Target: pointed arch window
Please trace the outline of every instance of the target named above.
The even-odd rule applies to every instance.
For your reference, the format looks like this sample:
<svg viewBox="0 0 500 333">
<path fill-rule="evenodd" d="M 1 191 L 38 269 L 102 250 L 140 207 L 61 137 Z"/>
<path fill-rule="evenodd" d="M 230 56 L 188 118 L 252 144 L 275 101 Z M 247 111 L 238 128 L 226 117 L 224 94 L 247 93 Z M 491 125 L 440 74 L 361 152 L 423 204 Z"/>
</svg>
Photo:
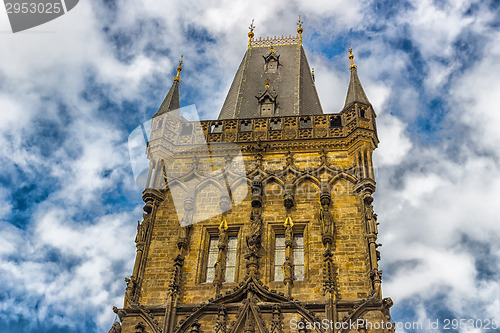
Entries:
<svg viewBox="0 0 500 333">
<path fill-rule="evenodd" d="M 303 234 L 294 234 L 293 243 L 293 256 L 292 260 L 293 264 L 293 270 L 294 280 L 304 280 L 304 241 Z M 276 234 L 275 237 L 274 265 L 274 281 L 283 281 L 284 279 L 283 265 L 285 261 L 285 253 L 286 249 L 285 242 L 285 234 Z"/>
<path fill-rule="evenodd" d="M 226 256 L 226 262 L 225 275 L 224 273 L 225 278 L 225 282 L 235 282 L 236 269 L 237 249 L 237 237 L 235 236 L 230 236 L 228 239 L 227 251 Z"/>
<path fill-rule="evenodd" d="M 226 249 L 226 261 L 224 275 L 224 282 L 234 282 L 236 277 L 237 249 L 237 236 L 228 236 L 228 241 Z M 209 242 L 207 261 L 205 280 L 204 282 L 213 282 L 215 275 L 215 265 L 217 261 L 218 257 L 219 250 L 218 245 L 218 236 L 211 236 Z"/>
<path fill-rule="evenodd" d="M 285 236 L 283 235 L 276 235 L 275 240 L 274 273 L 274 280 L 277 281 L 283 281 L 284 277 L 283 268 L 283 264 L 285 260 Z"/>
<path fill-rule="evenodd" d="M 293 262 L 294 280 L 304 280 L 304 241 L 303 234 L 295 234 L 293 241 Z"/>
<path fill-rule="evenodd" d="M 215 274 L 215 264 L 217 260 L 218 254 L 218 237 L 212 236 L 209 241 L 209 249 L 207 261 L 206 273 L 206 277 L 205 282 L 213 282 Z"/>
</svg>

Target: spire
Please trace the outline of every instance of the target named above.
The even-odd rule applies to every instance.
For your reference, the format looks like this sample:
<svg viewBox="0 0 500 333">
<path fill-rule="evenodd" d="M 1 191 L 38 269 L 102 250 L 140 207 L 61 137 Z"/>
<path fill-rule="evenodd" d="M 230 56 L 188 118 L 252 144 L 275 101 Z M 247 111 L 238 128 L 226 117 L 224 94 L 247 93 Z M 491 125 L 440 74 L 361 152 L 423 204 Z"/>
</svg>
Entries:
<svg viewBox="0 0 500 333">
<path fill-rule="evenodd" d="M 349 46 L 348 50 L 350 54 L 348 55 L 350 56 L 348 56 L 351 62 L 351 64 L 349 68 L 351 69 L 353 68 L 357 68 L 357 66 L 355 65 L 353 60 L 354 56 L 352 53 L 352 48 Z"/>
<path fill-rule="evenodd" d="M 272 95 L 272 100 L 277 99 L 273 115 L 280 116 L 323 114 L 309 64 L 303 46 L 299 43 L 296 35 L 292 38 L 287 37 L 275 39 L 251 40 L 251 48 L 248 48 L 238 69 L 219 115 L 218 119 L 242 119 L 259 117 L 263 116 L 260 103 L 263 96 Z M 266 95 L 262 95 L 262 90 L 265 86 L 266 78 L 272 91 Z"/>
<path fill-rule="evenodd" d="M 360 81 L 357 74 L 357 66 L 355 65 L 353 60 L 354 56 L 352 53 L 352 48 L 349 47 L 348 52 L 349 50 L 349 57 L 351 64 L 349 68 L 351 72 L 351 75 L 349 84 L 346 98 L 344 108 L 353 103 L 356 102 L 367 104 L 371 104 L 370 103 L 367 98 Z"/>
<path fill-rule="evenodd" d="M 299 43 L 302 44 L 302 33 L 303 31 L 302 24 L 305 22 L 301 21 L 301 18 L 299 14 L 299 19 L 297 24 L 298 26 L 297 33 L 298 31 L 299 39 Z"/>
<path fill-rule="evenodd" d="M 180 79 L 180 73 L 182 70 L 183 59 L 183 55 L 181 55 L 181 60 L 179 62 L 179 66 L 177 68 L 177 74 L 173 79 L 174 81 L 178 81 L 178 82 L 182 81 Z"/>
<path fill-rule="evenodd" d="M 249 41 L 248 48 L 252 48 L 251 47 L 252 38 L 254 37 L 254 35 L 253 31 L 255 27 L 253 23 L 254 23 L 254 19 L 252 19 L 252 22 L 250 26 L 249 25 L 250 32 L 248 33 Z"/>
<path fill-rule="evenodd" d="M 166 113 L 180 108 L 179 95 L 179 85 L 181 81 L 180 76 L 180 72 L 182 71 L 183 57 L 181 54 L 181 59 L 177 68 L 177 75 L 173 78 L 173 82 L 171 87 L 159 109 L 153 118 Z"/>
</svg>

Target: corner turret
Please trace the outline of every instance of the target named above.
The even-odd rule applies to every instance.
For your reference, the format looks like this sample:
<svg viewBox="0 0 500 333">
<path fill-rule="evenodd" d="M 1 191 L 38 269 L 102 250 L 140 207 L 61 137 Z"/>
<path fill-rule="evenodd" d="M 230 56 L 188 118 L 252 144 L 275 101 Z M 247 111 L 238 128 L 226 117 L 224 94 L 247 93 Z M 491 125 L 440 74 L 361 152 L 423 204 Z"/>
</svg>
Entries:
<svg viewBox="0 0 500 333">
<path fill-rule="evenodd" d="M 181 59 L 177 68 L 177 75 L 173 78 L 173 82 L 171 87 L 159 109 L 153 117 L 154 118 L 161 115 L 171 111 L 176 110 L 180 108 L 179 95 L 179 85 L 181 81 L 180 76 L 180 72 L 182 71 L 183 57 L 181 54 Z"/>
<path fill-rule="evenodd" d="M 354 56 L 352 53 L 352 48 L 349 47 L 349 58 L 351 61 L 350 69 L 351 75 L 349 84 L 346 98 L 344 108 L 345 108 L 356 102 L 358 103 L 362 103 L 367 105 L 371 105 L 364 91 L 360 81 L 357 74 L 357 66 L 355 65 L 353 60 Z"/>
</svg>

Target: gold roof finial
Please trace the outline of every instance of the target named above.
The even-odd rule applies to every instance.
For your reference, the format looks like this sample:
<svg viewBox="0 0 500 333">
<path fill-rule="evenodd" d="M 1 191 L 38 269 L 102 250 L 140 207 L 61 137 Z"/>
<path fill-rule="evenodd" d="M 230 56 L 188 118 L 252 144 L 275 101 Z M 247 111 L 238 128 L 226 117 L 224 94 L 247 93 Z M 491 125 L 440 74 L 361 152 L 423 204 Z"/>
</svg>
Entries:
<svg viewBox="0 0 500 333">
<path fill-rule="evenodd" d="M 358 67 L 354 64 L 353 60 L 354 56 L 352 53 L 352 49 L 349 43 L 349 47 L 348 50 L 350 54 L 349 53 L 349 58 L 351 62 L 351 64 L 349 68 L 351 69 L 352 68 L 356 68 Z"/>
<path fill-rule="evenodd" d="M 271 53 L 275 52 L 274 51 L 274 45 L 271 45 L 270 50 Z"/>
<path fill-rule="evenodd" d="M 180 58 L 179 64 L 177 68 L 177 74 L 173 79 L 174 81 L 178 81 L 178 82 L 182 81 L 180 79 L 180 73 L 182 70 L 183 59 L 183 55 L 181 55 L 181 60 Z"/>
<path fill-rule="evenodd" d="M 268 89 L 269 87 L 269 79 L 268 78 L 266 79 L 265 88 Z"/>
<path fill-rule="evenodd" d="M 250 27 L 249 25 L 250 32 L 248 33 L 249 41 L 248 47 L 251 48 L 251 42 L 254 36 L 254 35 L 253 31 L 255 27 L 254 24 L 254 20 L 253 18 Z"/>
<path fill-rule="evenodd" d="M 228 229 L 228 225 L 226 220 L 224 220 L 226 219 L 222 220 L 218 228 L 220 231 L 223 227 L 225 231 L 226 230 Z"/>
<path fill-rule="evenodd" d="M 297 24 L 298 26 L 297 33 L 298 31 L 299 37 L 299 42 L 301 45 L 302 41 L 302 33 L 303 31 L 302 24 L 305 22 L 301 21 L 301 18 L 299 14 L 299 19 Z"/>
</svg>

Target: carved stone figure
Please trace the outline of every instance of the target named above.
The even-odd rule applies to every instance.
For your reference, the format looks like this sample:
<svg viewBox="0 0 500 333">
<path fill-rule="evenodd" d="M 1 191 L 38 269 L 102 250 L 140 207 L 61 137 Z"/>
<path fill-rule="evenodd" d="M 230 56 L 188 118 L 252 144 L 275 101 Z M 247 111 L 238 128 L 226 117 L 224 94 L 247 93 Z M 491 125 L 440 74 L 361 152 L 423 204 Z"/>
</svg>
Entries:
<svg viewBox="0 0 500 333">
<path fill-rule="evenodd" d="M 373 198 L 370 194 L 369 196 L 365 197 L 364 202 L 365 219 L 366 221 L 367 226 L 367 231 L 369 234 L 373 234 L 377 235 L 378 234 L 377 221 L 377 216 L 374 212 L 373 205 L 372 206 Z"/>
<path fill-rule="evenodd" d="M 126 312 L 122 309 L 119 309 L 115 306 L 113 306 L 113 311 L 118 317 L 121 323 L 126 316 Z"/>
<path fill-rule="evenodd" d="M 193 220 L 193 211 L 189 210 L 185 210 L 184 213 L 184 214 L 180 222 L 180 224 L 183 228 L 184 227 L 191 225 Z"/>
<path fill-rule="evenodd" d="M 126 297 L 128 301 L 133 303 L 135 298 L 136 289 L 136 285 L 137 285 L 135 280 L 132 276 L 131 278 L 125 278 L 125 281 L 127 285 L 126 290 Z"/>
<path fill-rule="evenodd" d="M 148 214 L 144 214 L 143 212 L 143 220 L 142 224 L 145 228 L 147 226 L 150 220 L 150 215 Z"/>
<path fill-rule="evenodd" d="M 137 243 L 144 242 L 145 240 L 145 233 L 144 222 L 141 224 L 138 220 L 137 229 L 137 234 L 135 240 L 136 245 Z"/>
<path fill-rule="evenodd" d="M 261 246 L 261 234 L 262 226 L 261 209 L 255 206 L 252 210 L 250 217 L 251 222 L 250 229 L 250 234 L 247 238 L 247 244 L 249 248 L 253 251 L 257 251 Z"/>
<path fill-rule="evenodd" d="M 370 203 L 365 205 L 365 217 L 367 220 L 371 220 L 372 219 L 374 214 L 373 205 Z"/>
<path fill-rule="evenodd" d="M 289 282 L 293 281 L 293 266 L 292 262 L 289 257 L 286 257 L 285 261 L 283 265 L 284 281 L 285 282 Z"/>
<path fill-rule="evenodd" d="M 228 235 L 227 228 L 227 224 L 223 223 L 226 221 L 222 221 L 221 225 L 220 225 L 219 229 L 218 246 L 220 250 L 224 250 L 226 248 L 228 241 Z"/>
<path fill-rule="evenodd" d="M 109 333 L 121 333 L 121 327 L 120 323 L 116 322 L 114 322 L 111 328 L 108 332 Z"/>
<path fill-rule="evenodd" d="M 285 246 L 288 247 L 292 247 L 293 245 L 293 231 L 292 226 L 293 228 L 293 222 L 292 222 L 290 217 L 288 217 L 285 223 Z"/>
<path fill-rule="evenodd" d="M 286 183 L 284 187 L 285 191 L 283 199 L 284 199 L 284 206 L 288 209 L 290 209 L 294 207 L 295 206 L 294 195 L 294 188 L 293 184 L 289 183 Z"/>
<path fill-rule="evenodd" d="M 194 204 L 193 199 L 189 198 L 186 198 L 184 202 L 184 215 L 181 220 L 180 225 L 184 227 L 185 226 L 191 225 L 193 223 L 194 209 Z"/>
<path fill-rule="evenodd" d="M 214 265 L 215 270 L 213 283 L 216 284 L 221 283 L 223 279 L 222 280 L 223 268 L 220 260 L 217 260 L 217 261 Z"/>
<path fill-rule="evenodd" d="M 328 207 L 329 206 L 324 205 L 320 210 L 320 221 L 322 225 L 323 236 L 324 235 L 326 235 L 331 237 L 333 236 L 334 226 L 334 222 L 333 217 Z"/>
</svg>

